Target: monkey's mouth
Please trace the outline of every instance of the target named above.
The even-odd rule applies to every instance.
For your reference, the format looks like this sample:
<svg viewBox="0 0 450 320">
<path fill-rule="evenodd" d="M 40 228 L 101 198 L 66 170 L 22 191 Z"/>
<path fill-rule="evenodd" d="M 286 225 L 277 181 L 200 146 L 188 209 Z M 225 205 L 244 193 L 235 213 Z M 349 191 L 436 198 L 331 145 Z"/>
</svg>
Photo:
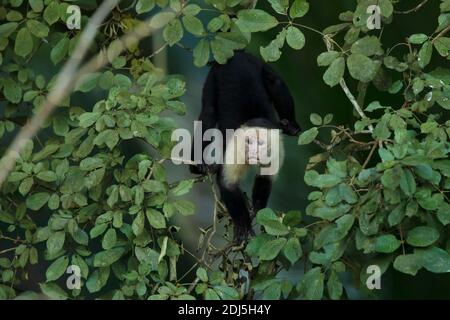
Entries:
<svg viewBox="0 0 450 320">
<path fill-rule="evenodd" d="M 259 163 L 260 159 L 259 161 L 259 157 L 255 156 L 252 156 L 248 158 L 248 163 L 251 164 L 255 164 Z"/>
</svg>

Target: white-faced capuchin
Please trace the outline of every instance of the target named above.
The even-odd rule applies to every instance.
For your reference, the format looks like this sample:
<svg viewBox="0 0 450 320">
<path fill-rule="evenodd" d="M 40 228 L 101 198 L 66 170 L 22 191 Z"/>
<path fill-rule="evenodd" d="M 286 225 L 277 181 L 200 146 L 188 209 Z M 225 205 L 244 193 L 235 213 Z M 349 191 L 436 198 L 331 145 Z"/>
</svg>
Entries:
<svg viewBox="0 0 450 320">
<path fill-rule="evenodd" d="M 203 87 L 202 100 L 202 109 L 198 120 L 202 122 L 202 133 L 194 132 L 203 136 L 203 132 L 209 129 L 217 127 L 225 138 L 227 129 L 238 130 L 234 136 L 233 141 L 249 129 L 254 129 L 253 134 L 245 135 L 245 144 L 240 143 L 234 153 L 230 153 L 229 146 L 237 146 L 229 141 L 225 145 L 225 165 L 209 166 L 203 163 L 190 166 L 190 171 L 195 174 L 205 174 L 212 171 L 212 167 L 217 169 L 217 179 L 222 201 L 225 205 L 234 223 L 234 238 L 236 242 L 240 242 L 252 234 L 251 219 L 244 195 L 239 186 L 240 181 L 248 165 L 258 165 L 261 170 L 271 167 L 277 170 L 282 165 L 283 151 L 281 140 L 270 139 L 271 133 L 281 129 L 283 133 L 294 136 L 298 135 L 300 128 L 295 119 L 295 108 L 293 99 L 285 83 L 268 65 L 257 58 L 243 51 L 237 51 L 234 56 L 224 65 L 213 63 Z M 254 212 L 266 207 L 271 191 L 273 176 L 273 171 L 268 174 L 257 174 L 255 178 L 252 193 L 252 202 Z M 229 162 L 231 155 L 238 155 L 238 162 Z M 202 147 L 202 152 L 209 143 L 204 141 Z M 266 154 L 265 159 L 260 158 L 261 154 Z M 255 155 L 254 150 L 259 150 L 259 155 Z M 254 149 L 255 144 L 259 147 Z"/>
</svg>

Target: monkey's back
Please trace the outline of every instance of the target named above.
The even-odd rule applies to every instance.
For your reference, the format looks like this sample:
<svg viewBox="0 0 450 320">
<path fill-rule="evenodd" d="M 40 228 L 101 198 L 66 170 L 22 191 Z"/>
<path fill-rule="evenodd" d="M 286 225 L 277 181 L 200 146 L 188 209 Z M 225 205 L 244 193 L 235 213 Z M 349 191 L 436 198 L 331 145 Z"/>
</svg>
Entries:
<svg viewBox="0 0 450 320">
<path fill-rule="evenodd" d="M 276 118 L 273 106 L 270 100 L 265 87 L 263 79 L 263 71 L 264 63 L 252 55 L 241 51 L 237 51 L 234 56 L 226 64 L 222 65 L 214 63 L 209 72 L 213 72 L 216 91 L 216 110 L 218 113 L 219 124 L 219 129 L 235 129 L 249 120 L 256 118 L 265 118 L 276 124 Z"/>
</svg>

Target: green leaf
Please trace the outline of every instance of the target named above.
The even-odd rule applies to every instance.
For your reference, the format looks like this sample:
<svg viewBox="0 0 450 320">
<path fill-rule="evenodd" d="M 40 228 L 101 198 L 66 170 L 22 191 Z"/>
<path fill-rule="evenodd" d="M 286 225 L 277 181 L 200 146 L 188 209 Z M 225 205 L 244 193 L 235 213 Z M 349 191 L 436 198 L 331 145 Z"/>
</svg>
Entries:
<svg viewBox="0 0 450 320">
<path fill-rule="evenodd" d="M 17 182 L 22 180 L 28 176 L 28 174 L 23 172 L 12 172 L 8 177 L 8 181 L 11 182 Z"/>
<path fill-rule="evenodd" d="M 239 299 L 239 294 L 236 289 L 230 287 L 224 286 L 215 286 L 214 289 L 215 291 L 219 296 L 222 300 L 235 300 Z"/>
<path fill-rule="evenodd" d="M 144 215 L 142 211 L 140 211 L 136 216 L 133 221 L 132 226 L 132 230 L 134 234 L 134 235 L 138 236 L 142 234 L 144 230 L 145 224 L 145 219 Z"/>
<path fill-rule="evenodd" d="M 393 15 L 394 8 L 391 2 L 391 0 L 379 0 L 378 4 L 380 8 L 381 14 L 383 16 L 387 18 L 388 18 Z"/>
<path fill-rule="evenodd" d="M 44 11 L 44 12 L 43 16 L 45 21 L 50 25 L 51 25 L 58 21 L 59 19 L 59 4 L 55 1 L 53 1 L 49 3 Z"/>
<path fill-rule="evenodd" d="M 90 233 L 90 237 L 93 239 L 97 237 L 102 234 L 108 228 L 108 224 L 106 223 L 101 223 L 103 224 L 98 224 L 91 229 L 89 235 Z"/>
<path fill-rule="evenodd" d="M 151 208 L 150 208 L 146 210 L 146 215 L 150 225 L 156 229 L 161 229 L 166 228 L 166 220 L 163 214 L 156 210 Z"/>
<path fill-rule="evenodd" d="M 446 57 L 449 56 L 450 50 L 450 38 L 446 37 L 438 37 L 434 42 L 434 46 L 435 48 L 442 57 Z"/>
<path fill-rule="evenodd" d="M 292 5 L 289 12 L 291 18 L 297 18 L 302 17 L 307 14 L 307 13 L 309 10 L 309 3 L 305 0 L 295 0 Z"/>
<path fill-rule="evenodd" d="M 413 44 L 422 44 L 426 41 L 428 40 L 428 36 L 426 34 L 420 33 L 419 34 L 415 34 L 411 35 L 408 39 L 409 42 Z"/>
<path fill-rule="evenodd" d="M 208 288 L 205 292 L 205 300 L 220 300 L 220 298 L 218 294 L 217 294 L 215 290 Z"/>
<path fill-rule="evenodd" d="M 103 167 L 105 164 L 103 159 L 93 157 L 89 157 L 84 159 L 80 162 L 80 169 L 84 171 L 90 171 L 99 168 Z"/>
<path fill-rule="evenodd" d="M 384 235 L 380 236 L 375 239 L 375 251 L 378 252 L 385 253 L 389 253 L 393 252 L 399 248 L 401 244 L 401 242 L 393 235 L 387 234 L 389 235 Z"/>
<path fill-rule="evenodd" d="M 318 66 L 329 66 L 333 62 L 342 54 L 336 51 L 330 51 L 328 52 L 324 52 L 319 55 L 317 59 L 317 62 Z"/>
<path fill-rule="evenodd" d="M 418 247 L 424 247 L 428 246 L 432 244 L 439 239 L 440 235 L 438 231 L 434 228 L 426 226 L 418 226 L 408 232 L 406 240 L 407 243 L 413 246 Z"/>
<path fill-rule="evenodd" d="M 194 35 L 198 36 L 202 36 L 205 34 L 205 30 L 203 25 L 200 19 L 194 16 L 184 16 L 182 19 L 184 27 L 186 28 L 186 30 Z"/>
<path fill-rule="evenodd" d="M 46 192 L 39 192 L 33 194 L 26 199 L 26 204 L 29 209 L 36 211 L 42 208 L 47 202 L 50 197 L 50 194 Z"/>
<path fill-rule="evenodd" d="M 338 57 L 338 58 L 334 60 L 324 74 L 323 77 L 324 82 L 331 87 L 333 87 L 337 85 L 343 77 L 345 72 L 345 59 L 342 57 Z M 321 63 L 326 63 L 323 61 L 321 61 Z"/>
<path fill-rule="evenodd" d="M 264 290 L 262 298 L 264 300 L 278 300 L 280 299 L 281 291 L 281 282 L 278 281 L 271 284 Z"/>
<path fill-rule="evenodd" d="M 31 7 L 33 11 L 37 12 L 41 12 L 42 11 L 44 7 L 44 3 L 43 0 L 29 0 L 30 7 Z"/>
<path fill-rule="evenodd" d="M 303 48 L 305 44 L 305 37 L 303 33 L 297 28 L 293 26 L 291 26 L 287 28 L 286 41 L 290 47 L 294 49 L 299 50 Z"/>
<path fill-rule="evenodd" d="M 375 77 L 378 70 L 379 64 L 366 56 L 358 53 L 353 53 L 348 57 L 347 62 L 348 68 L 351 75 L 354 79 L 361 81 L 366 83 L 372 81 Z"/>
<path fill-rule="evenodd" d="M 24 28 L 20 29 L 18 33 L 17 34 L 14 46 L 14 51 L 18 56 L 25 57 L 29 55 L 32 52 L 33 48 L 33 40 L 31 36 L 30 32 L 28 28 L 24 27 Z"/>
<path fill-rule="evenodd" d="M 84 128 L 87 128 L 94 124 L 99 118 L 101 115 L 100 113 L 94 112 L 84 112 L 86 113 L 82 113 L 79 117 L 79 125 Z"/>
<path fill-rule="evenodd" d="M 317 127 L 314 127 L 304 132 L 299 136 L 298 140 L 298 144 L 301 145 L 306 145 L 314 141 L 317 136 L 319 132 Z"/>
<path fill-rule="evenodd" d="M 440 248 L 436 247 L 432 247 L 424 250 L 415 250 L 415 254 L 419 255 L 421 259 L 422 266 L 429 271 L 435 273 L 446 273 L 450 272 L 450 256 L 448 252 Z"/>
<path fill-rule="evenodd" d="M 48 201 L 48 205 L 49 209 L 55 210 L 58 209 L 60 203 L 60 199 L 59 195 L 54 193 L 54 194 L 51 195 Z"/>
<path fill-rule="evenodd" d="M 62 256 L 56 260 L 47 268 L 46 272 L 46 276 L 47 282 L 53 281 L 58 279 L 65 273 L 68 266 L 69 260 L 67 256 Z"/>
<path fill-rule="evenodd" d="M 204 282 L 208 282 L 208 276 L 206 270 L 203 268 L 198 268 L 196 272 L 196 276 L 202 281 Z"/>
<path fill-rule="evenodd" d="M 102 145 L 104 144 L 111 150 L 116 146 L 119 141 L 119 136 L 117 130 L 108 129 L 101 132 L 95 137 L 94 141 L 93 141 L 95 145 Z"/>
<path fill-rule="evenodd" d="M 322 299 L 324 287 L 324 275 L 321 271 L 321 267 L 315 267 L 317 268 L 310 269 L 303 277 L 300 283 L 298 284 L 297 289 L 303 298 L 307 300 L 318 300 Z"/>
<path fill-rule="evenodd" d="M 110 273 L 110 268 L 106 267 L 105 268 L 101 268 L 97 269 L 91 274 L 86 282 L 86 286 L 89 292 L 92 293 L 100 291 L 106 284 L 108 280 Z"/>
<path fill-rule="evenodd" d="M 35 36 L 39 38 L 43 38 L 48 36 L 49 30 L 49 28 L 44 24 L 36 20 L 27 20 L 27 26 L 30 32 Z"/>
<path fill-rule="evenodd" d="M 189 215 L 193 215 L 195 212 L 195 206 L 192 202 L 185 200 L 178 200 L 174 202 L 174 205 L 177 211 L 179 211 L 179 213 L 185 216 Z"/>
<path fill-rule="evenodd" d="M 6 38 L 14 32 L 19 24 L 16 22 L 8 22 L 0 25 L 0 37 Z"/>
<path fill-rule="evenodd" d="M 103 237 L 102 244 L 102 248 L 106 250 L 110 249 L 114 247 L 117 241 L 117 236 L 116 231 L 114 228 L 110 228 L 105 234 Z"/>
<path fill-rule="evenodd" d="M 209 21 L 209 22 L 207 26 L 207 30 L 210 32 L 214 32 L 213 33 L 218 31 L 222 28 L 224 24 L 224 20 L 219 17 L 216 17 Z"/>
<path fill-rule="evenodd" d="M 47 296 L 52 299 L 60 300 L 64 300 L 68 299 L 68 296 L 66 292 L 62 289 L 55 283 L 40 283 L 39 285 L 42 292 L 43 293 Z"/>
<path fill-rule="evenodd" d="M 437 212 L 437 216 L 440 222 L 445 226 L 449 224 L 450 224 L 450 204 L 446 203 L 443 203 L 440 207 Z"/>
<path fill-rule="evenodd" d="M 195 179 L 190 179 L 188 180 L 184 180 L 179 183 L 178 184 L 175 188 L 171 189 L 172 194 L 176 196 L 180 196 L 188 193 L 192 188 L 194 184 Z"/>
<path fill-rule="evenodd" d="M 194 16 L 200 13 L 202 9 L 201 8 L 201 7 L 195 4 L 189 4 L 183 8 L 183 13 L 186 15 L 190 15 Z"/>
<path fill-rule="evenodd" d="M 281 52 L 279 43 L 275 40 L 274 40 L 270 42 L 268 46 L 260 48 L 260 53 L 264 60 L 264 61 L 269 62 L 274 62 L 280 59 L 282 52 Z"/>
<path fill-rule="evenodd" d="M 182 25 L 180 21 L 181 20 L 176 19 L 166 25 L 163 31 L 163 34 L 164 40 L 170 45 L 168 46 L 172 46 L 178 42 L 183 38 L 183 33 L 184 33 Z"/>
<path fill-rule="evenodd" d="M 405 194 L 406 195 L 410 197 L 415 193 L 416 189 L 416 182 L 414 176 L 409 169 L 403 169 L 401 170 L 400 181 L 400 186 L 402 190 Z"/>
<path fill-rule="evenodd" d="M 338 300 L 341 298 L 343 291 L 343 286 L 336 272 L 332 271 L 329 278 L 327 282 L 327 289 L 329 297 L 333 300 Z"/>
<path fill-rule="evenodd" d="M 65 36 L 60 40 L 59 41 L 51 51 L 50 54 L 51 61 L 56 65 L 64 59 L 68 52 L 70 40 Z"/>
<path fill-rule="evenodd" d="M 59 231 L 51 234 L 46 243 L 46 245 L 49 255 L 53 255 L 57 253 L 63 248 L 65 240 L 65 232 L 63 231 Z"/>
<path fill-rule="evenodd" d="M 43 181 L 48 182 L 52 182 L 57 180 L 57 176 L 56 176 L 55 172 L 51 171 L 42 171 L 37 174 L 37 178 Z"/>
<path fill-rule="evenodd" d="M 280 252 L 285 245 L 287 241 L 285 238 L 280 238 L 278 239 L 272 240 L 267 242 L 265 246 L 261 247 L 259 251 L 259 256 L 261 260 L 273 260 Z"/>
<path fill-rule="evenodd" d="M 408 274 L 415 276 L 422 266 L 421 263 L 421 257 L 415 254 L 408 254 L 404 255 L 398 255 L 393 264 L 393 267 L 397 270 L 403 273 Z"/>
<path fill-rule="evenodd" d="M 146 192 L 154 192 L 152 193 L 164 192 L 165 190 L 165 185 L 161 181 L 153 180 L 145 180 L 142 182 L 142 186 Z"/>
<path fill-rule="evenodd" d="M 117 248 L 110 249 L 108 250 L 102 251 L 96 254 L 93 261 L 94 267 L 106 267 L 112 264 L 121 258 L 124 253 L 125 253 L 125 249 L 121 247 L 117 247 Z"/>
<path fill-rule="evenodd" d="M 420 67 L 423 68 L 427 66 L 430 62 L 432 57 L 433 49 L 433 45 L 431 41 L 426 41 L 423 45 L 418 54 L 418 62 Z"/>
<path fill-rule="evenodd" d="M 278 25 L 278 22 L 276 18 L 262 10 L 258 9 L 248 9 L 244 10 L 240 10 L 237 15 L 238 17 L 237 23 L 240 29 L 247 32 L 255 32 L 266 31 Z"/>
<path fill-rule="evenodd" d="M 382 55 L 384 52 L 382 48 L 381 43 L 378 37 L 374 36 L 367 36 L 365 37 L 360 39 L 354 43 L 353 44 L 351 48 L 351 52 L 355 54 L 361 54 L 365 56 L 380 55 Z"/>
<path fill-rule="evenodd" d="M 283 249 L 283 253 L 288 260 L 290 261 L 291 265 L 294 265 L 295 261 L 296 263 L 302 255 L 302 249 L 298 238 L 290 238 L 287 242 Z"/>
<path fill-rule="evenodd" d="M 140 14 L 145 13 L 150 11 L 154 8 L 155 4 L 155 0 L 138 0 L 138 1 L 135 8 L 137 13 Z"/>
<path fill-rule="evenodd" d="M 6 79 L 8 80 L 4 81 L 3 88 L 3 93 L 5 98 L 9 101 L 15 104 L 18 104 L 22 99 L 22 87 L 16 83 L 16 82 L 11 79 Z"/>
</svg>

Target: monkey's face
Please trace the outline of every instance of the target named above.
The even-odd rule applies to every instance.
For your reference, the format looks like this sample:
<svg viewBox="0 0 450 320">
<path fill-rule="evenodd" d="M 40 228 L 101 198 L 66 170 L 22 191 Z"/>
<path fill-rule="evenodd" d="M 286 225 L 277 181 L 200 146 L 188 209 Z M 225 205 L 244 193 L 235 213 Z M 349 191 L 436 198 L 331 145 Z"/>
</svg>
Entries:
<svg viewBox="0 0 450 320">
<path fill-rule="evenodd" d="M 270 133 L 268 129 L 262 128 L 256 129 L 250 129 L 246 130 L 245 141 L 245 151 L 246 163 L 253 165 L 257 164 L 261 164 L 262 160 L 270 156 L 270 142 L 269 144 Z"/>
</svg>

